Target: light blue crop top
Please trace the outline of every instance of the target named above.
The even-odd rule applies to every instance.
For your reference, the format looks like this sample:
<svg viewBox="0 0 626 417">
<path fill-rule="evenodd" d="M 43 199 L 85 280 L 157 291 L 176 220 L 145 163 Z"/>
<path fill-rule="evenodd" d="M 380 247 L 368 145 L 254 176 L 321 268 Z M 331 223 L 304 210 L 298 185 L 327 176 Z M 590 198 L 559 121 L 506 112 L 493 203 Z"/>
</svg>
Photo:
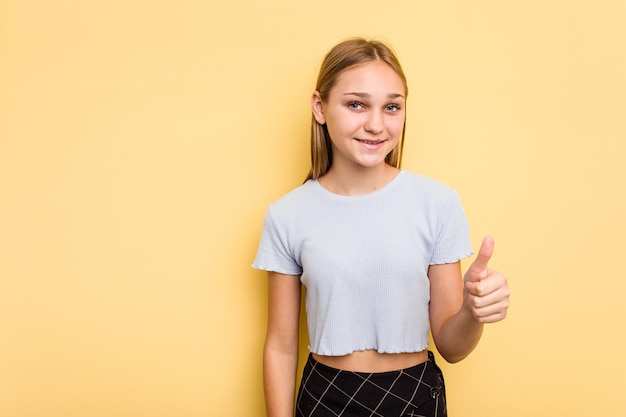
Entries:
<svg viewBox="0 0 626 417">
<path fill-rule="evenodd" d="M 253 268 L 299 276 L 306 289 L 306 310 L 311 352 L 323 355 L 339 356 L 357 351 L 373 349 L 383 353 L 414 352 L 424 350 L 428 344 L 430 284 L 427 274 L 429 265 L 455 262 L 472 254 L 468 224 L 456 191 L 430 178 L 403 170 L 385 187 L 370 194 L 359 196 L 343 196 L 331 193 L 314 180 L 310 180 L 270 205 L 265 217 L 261 240 Z"/>
</svg>

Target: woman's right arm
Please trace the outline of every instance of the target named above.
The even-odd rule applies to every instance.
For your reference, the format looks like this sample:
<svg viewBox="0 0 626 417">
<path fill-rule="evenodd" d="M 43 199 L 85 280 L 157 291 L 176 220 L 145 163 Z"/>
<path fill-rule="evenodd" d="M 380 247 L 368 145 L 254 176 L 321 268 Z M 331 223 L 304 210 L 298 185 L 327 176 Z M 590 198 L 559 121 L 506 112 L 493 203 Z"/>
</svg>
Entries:
<svg viewBox="0 0 626 417">
<path fill-rule="evenodd" d="M 274 272 L 268 272 L 268 321 L 263 360 L 266 408 L 268 417 L 293 417 L 294 411 L 295 388 L 298 359 L 299 337 L 299 325 L 301 286 L 299 275 L 287 275 Z"/>
</svg>

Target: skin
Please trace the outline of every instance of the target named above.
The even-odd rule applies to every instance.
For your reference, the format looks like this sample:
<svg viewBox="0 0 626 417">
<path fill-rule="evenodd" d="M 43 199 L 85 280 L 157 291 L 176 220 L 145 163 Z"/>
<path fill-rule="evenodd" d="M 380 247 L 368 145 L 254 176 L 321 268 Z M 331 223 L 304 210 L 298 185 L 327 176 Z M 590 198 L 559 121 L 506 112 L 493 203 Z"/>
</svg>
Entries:
<svg viewBox="0 0 626 417">
<path fill-rule="evenodd" d="M 380 60 L 345 69 L 330 92 L 327 102 L 323 102 L 316 91 L 312 97 L 313 115 L 319 123 L 326 124 L 331 138 L 334 161 L 328 173 L 319 179 L 319 183 L 331 192 L 343 195 L 364 195 L 383 187 L 395 178 L 399 170 L 386 164 L 385 157 L 400 141 L 405 117 L 405 89 L 401 79 L 390 66 Z M 462 278 L 460 262 L 430 266 L 428 272 L 431 285 L 430 320 L 431 331 L 437 349 L 447 362 L 458 362 L 470 354 L 479 341 L 485 324 L 499 321 L 505 318 L 509 303 L 509 292 L 506 277 L 488 268 L 488 263 L 493 253 L 494 240 L 486 236 L 475 260 Z M 268 417 L 282 417 L 293 416 L 299 341 L 298 340 L 301 285 L 298 276 L 269 272 L 269 304 L 268 326 L 264 352 L 264 378 Z M 336 368 L 361 372 L 382 372 L 406 368 L 424 362 L 427 358 L 427 352 L 384 354 L 369 350 L 336 357 L 313 355 L 319 362 Z"/>
</svg>

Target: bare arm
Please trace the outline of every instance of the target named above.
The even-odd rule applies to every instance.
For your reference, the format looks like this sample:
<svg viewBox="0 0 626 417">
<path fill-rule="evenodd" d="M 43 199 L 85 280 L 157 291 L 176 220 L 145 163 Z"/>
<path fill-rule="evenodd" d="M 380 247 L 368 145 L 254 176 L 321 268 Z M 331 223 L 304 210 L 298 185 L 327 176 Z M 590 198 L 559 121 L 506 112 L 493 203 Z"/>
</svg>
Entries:
<svg viewBox="0 0 626 417">
<path fill-rule="evenodd" d="M 264 382 L 267 417 L 293 417 L 294 411 L 295 386 L 298 358 L 300 297 L 301 287 L 299 276 L 281 274 L 274 272 L 268 272 L 268 322 L 266 339 L 264 349 Z"/>
<path fill-rule="evenodd" d="M 505 318 L 509 303 L 509 291 L 506 278 L 502 274 L 488 269 L 487 264 L 493 252 L 494 241 L 489 237 L 484 240 L 477 257 L 466 273 L 463 282 L 461 278 L 460 262 L 448 264 L 430 266 L 428 273 L 431 287 L 430 316 L 432 334 L 439 353 L 449 362 L 457 362 L 469 355 L 479 342 L 483 329 L 483 324 L 499 321 Z"/>
</svg>

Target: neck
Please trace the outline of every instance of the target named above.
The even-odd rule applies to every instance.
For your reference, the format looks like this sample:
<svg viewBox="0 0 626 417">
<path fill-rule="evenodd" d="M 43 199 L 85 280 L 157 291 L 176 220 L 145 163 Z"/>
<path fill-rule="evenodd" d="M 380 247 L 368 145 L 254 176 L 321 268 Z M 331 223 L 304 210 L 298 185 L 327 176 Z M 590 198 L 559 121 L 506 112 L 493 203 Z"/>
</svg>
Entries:
<svg viewBox="0 0 626 417">
<path fill-rule="evenodd" d="M 395 178 L 400 170 L 387 164 L 382 164 L 378 167 L 371 168 L 361 167 L 351 167 L 349 168 L 338 165 L 333 165 L 329 171 L 319 179 L 319 183 L 328 190 L 336 194 L 348 196 L 355 196 L 369 194 L 385 186 Z"/>
</svg>

